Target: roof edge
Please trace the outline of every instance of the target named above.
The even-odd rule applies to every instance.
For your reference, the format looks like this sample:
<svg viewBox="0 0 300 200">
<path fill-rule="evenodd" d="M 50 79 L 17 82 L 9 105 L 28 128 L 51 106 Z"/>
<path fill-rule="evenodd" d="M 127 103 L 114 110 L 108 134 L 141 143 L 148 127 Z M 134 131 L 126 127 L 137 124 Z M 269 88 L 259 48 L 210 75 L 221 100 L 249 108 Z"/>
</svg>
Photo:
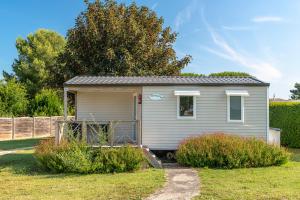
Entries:
<svg viewBox="0 0 300 200">
<path fill-rule="evenodd" d="M 191 76 L 96 76 L 80 75 L 72 78 L 67 81 L 63 84 L 64 87 L 69 86 L 166 86 L 177 85 L 186 86 L 190 85 L 209 86 L 270 86 L 270 83 L 265 82 L 253 76 L 245 77 L 235 76 L 237 77 L 229 76 L 212 77 L 206 76 L 201 76 L 197 77 Z M 167 78 L 195 78 L 193 79 L 202 78 L 212 78 L 216 79 L 221 78 L 219 79 L 226 78 L 250 78 L 260 83 L 125 83 L 105 84 L 98 83 L 90 84 L 80 84 L 72 83 L 73 80 L 78 78 L 80 77 L 104 77 L 102 78 L 108 77 L 112 77 L 110 78 L 116 77 L 120 78 L 133 77 L 137 77 L 141 78 L 146 77 L 151 77 L 156 78 L 154 77 Z"/>
<path fill-rule="evenodd" d="M 181 86 L 258 86 L 263 87 L 270 86 L 270 84 L 268 83 L 247 83 L 249 84 L 243 83 L 234 83 L 236 84 L 228 83 L 229 84 L 221 83 L 188 83 L 190 84 L 184 83 L 142 83 L 144 84 L 136 83 L 132 83 L 124 84 L 126 83 L 118 84 L 70 84 L 64 83 L 63 85 L 64 87 L 73 86 L 83 87 L 84 86 L 124 86 L 170 86 L 174 85 Z"/>
</svg>

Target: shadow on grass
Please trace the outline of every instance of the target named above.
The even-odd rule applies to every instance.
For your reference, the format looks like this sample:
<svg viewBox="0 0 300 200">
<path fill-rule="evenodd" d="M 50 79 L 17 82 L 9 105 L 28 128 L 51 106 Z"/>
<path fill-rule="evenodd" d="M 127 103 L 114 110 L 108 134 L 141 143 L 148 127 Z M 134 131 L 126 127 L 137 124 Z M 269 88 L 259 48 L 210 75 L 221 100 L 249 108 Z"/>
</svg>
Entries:
<svg viewBox="0 0 300 200">
<path fill-rule="evenodd" d="M 292 152 L 291 159 L 291 160 L 296 162 L 300 162 L 300 149 L 294 149 L 296 148 L 292 149 L 294 148 L 289 148 L 288 150 L 291 154 Z"/>
<path fill-rule="evenodd" d="M 10 154 L 2 155 L 0 158 L 0 169 L 1 171 L 5 169 L 11 169 L 13 172 L 18 173 L 29 173 L 37 171 L 36 166 L 36 161 L 32 154 L 28 153 L 14 153 Z"/>
<path fill-rule="evenodd" d="M 5 141 L 0 141 L 0 150 L 10 150 L 14 149 L 23 148 L 33 147 L 37 145 L 41 140 L 45 139 L 47 138 L 32 138 L 30 139 L 13 140 Z"/>
<path fill-rule="evenodd" d="M 11 154 L 8 154 L 0 156 L 0 172 L 5 170 L 6 171 L 11 171 L 12 173 L 26 175 L 30 176 L 39 175 L 43 175 L 45 179 L 46 178 L 56 178 L 73 177 L 82 176 L 83 174 L 54 173 L 48 172 L 40 168 L 35 158 L 32 153 L 15 153 Z"/>
</svg>

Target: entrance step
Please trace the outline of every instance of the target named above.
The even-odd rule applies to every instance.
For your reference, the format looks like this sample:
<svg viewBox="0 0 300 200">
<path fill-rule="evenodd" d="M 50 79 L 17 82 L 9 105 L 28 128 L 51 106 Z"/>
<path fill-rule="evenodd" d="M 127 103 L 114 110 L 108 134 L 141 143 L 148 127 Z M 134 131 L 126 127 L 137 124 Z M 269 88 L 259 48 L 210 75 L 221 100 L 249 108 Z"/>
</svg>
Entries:
<svg viewBox="0 0 300 200">
<path fill-rule="evenodd" d="M 160 159 L 154 154 L 148 149 L 150 148 L 143 148 L 143 152 L 148 162 L 155 168 L 162 168 L 162 163 Z"/>
<path fill-rule="evenodd" d="M 183 167 L 178 164 L 179 163 L 174 162 L 163 162 L 162 165 L 163 168 L 178 168 Z"/>
</svg>

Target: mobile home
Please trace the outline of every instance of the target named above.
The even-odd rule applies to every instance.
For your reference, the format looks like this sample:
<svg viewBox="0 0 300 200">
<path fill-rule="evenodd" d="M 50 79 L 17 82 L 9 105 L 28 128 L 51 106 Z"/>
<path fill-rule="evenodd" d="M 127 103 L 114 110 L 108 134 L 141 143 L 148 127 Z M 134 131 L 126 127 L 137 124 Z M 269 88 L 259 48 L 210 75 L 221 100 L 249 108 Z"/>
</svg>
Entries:
<svg viewBox="0 0 300 200">
<path fill-rule="evenodd" d="M 114 77 L 92 76 L 77 76 L 64 83 L 64 87 L 65 117 L 67 114 L 67 93 L 71 93 L 75 94 L 75 120 L 80 121 L 92 121 L 106 123 L 112 121 L 121 122 L 115 131 L 116 138 L 122 139 L 126 138 L 136 142 L 136 144 L 145 146 L 153 150 L 175 150 L 181 141 L 188 137 L 204 134 L 219 132 L 239 135 L 247 137 L 256 137 L 267 141 L 269 130 L 269 105 L 269 99 L 268 92 L 269 84 L 252 77 L 180 77 L 158 76 L 136 77 Z"/>
</svg>

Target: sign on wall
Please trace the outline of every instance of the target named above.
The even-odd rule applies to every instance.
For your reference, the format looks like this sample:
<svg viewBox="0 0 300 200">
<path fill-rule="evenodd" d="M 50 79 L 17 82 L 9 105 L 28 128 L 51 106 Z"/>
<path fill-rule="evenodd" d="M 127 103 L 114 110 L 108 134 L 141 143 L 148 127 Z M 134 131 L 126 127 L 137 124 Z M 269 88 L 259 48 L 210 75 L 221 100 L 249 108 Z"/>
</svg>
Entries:
<svg viewBox="0 0 300 200">
<path fill-rule="evenodd" d="M 158 93 L 154 93 L 149 96 L 150 100 L 158 101 L 163 99 L 163 95 L 162 95 Z"/>
</svg>

